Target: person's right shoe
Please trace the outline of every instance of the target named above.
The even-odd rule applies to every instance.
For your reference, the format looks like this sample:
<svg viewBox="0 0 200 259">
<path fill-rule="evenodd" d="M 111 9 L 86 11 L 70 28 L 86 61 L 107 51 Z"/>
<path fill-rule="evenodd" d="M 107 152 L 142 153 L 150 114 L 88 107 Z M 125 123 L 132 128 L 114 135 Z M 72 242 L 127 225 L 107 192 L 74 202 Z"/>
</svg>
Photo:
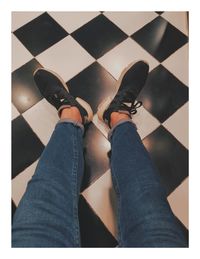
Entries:
<svg viewBox="0 0 200 259">
<path fill-rule="evenodd" d="M 53 71 L 43 68 L 39 68 L 33 73 L 34 80 L 39 90 L 45 99 L 58 110 L 58 114 L 60 118 L 61 110 L 67 107 L 77 107 L 79 110 L 80 114 L 82 118 L 82 123 L 84 124 L 88 123 L 92 120 L 93 116 L 93 112 L 89 104 L 85 101 L 78 97 L 76 98 L 71 95 L 63 79 L 57 74 Z"/>
<path fill-rule="evenodd" d="M 140 92 L 145 84 L 148 75 L 149 69 L 149 64 L 143 61 L 139 61 L 128 66 L 122 73 L 118 81 L 117 92 L 113 99 L 110 96 L 99 105 L 97 114 L 99 119 L 104 122 L 110 127 L 110 117 L 112 112 L 118 112 L 126 114 L 131 118 L 133 114 L 137 113 L 137 109 L 142 105 L 142 102 L 135 102 Z"/>
</svg>

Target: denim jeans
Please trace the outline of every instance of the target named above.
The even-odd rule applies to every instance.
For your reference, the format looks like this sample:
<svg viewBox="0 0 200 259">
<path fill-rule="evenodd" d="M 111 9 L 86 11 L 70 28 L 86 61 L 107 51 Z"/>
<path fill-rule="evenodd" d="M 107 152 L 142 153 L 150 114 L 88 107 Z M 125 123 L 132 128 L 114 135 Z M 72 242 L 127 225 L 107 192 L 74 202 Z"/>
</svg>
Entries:
<svg viewBox="0 0 200 259">
<path fill-rule="evenodd" d="M 78 214 L 78 201 L 84 165 L 83 158 L 83 128 L 78 124 L 72 121 L 62 121 L 57 124 L 51 138 L 42 155 L 39 162 L 34 175 L 28 184 L 27 189 L 20 203 L 13 219 L 12 236 L 12 247 L 80 247 L 81 242 L 80 237 Z M 167 201 L 165 192 L 160 183 L 158 175 L 133 123 L 129 121 L 122 121 L 111 130 L 110 138 L 111 144 L 111 170 L 114 188 L 116 192 L 118 208 L 117 214 L 118 222 L 118 235 L 119 247 L 187 247 L 187 242 L 183 232 L 176 220 Z"/>
</svg>

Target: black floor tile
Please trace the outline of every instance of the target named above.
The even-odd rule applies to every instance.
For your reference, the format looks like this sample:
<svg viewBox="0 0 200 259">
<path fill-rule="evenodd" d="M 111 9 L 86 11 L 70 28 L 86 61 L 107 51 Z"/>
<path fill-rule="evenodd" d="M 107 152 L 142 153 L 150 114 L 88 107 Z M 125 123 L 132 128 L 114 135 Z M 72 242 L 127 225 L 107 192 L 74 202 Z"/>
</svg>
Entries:
<svg viewBox="0 0 200 259">
<path fill-rule="evenodd" d="M 44 146 L 37 136 L 36 135 L 22 116 L 18 116 L 17 118 L 12 121 L 12 179 L 16 176 L 26 168 L 39 158 L 44 148 Z"/>
<path fill-rule="evenodd" d="M 37 55 L 51 46 L 68 35 L 68 33 L 50 16 L 47 13 L 43 13 L 43 14 L 26 24 L 20 28 L 13 32 L 17 37 L 32 54 L 32 55 L 36 56 Z"/>
<path fill-rule="evenodd" d="M 82 98 L 88 102 L 91 106 L 93 110 L 94 114 L 97 110 L 98 105 L 104 100 L 105 96 L 106 97 L 113 94 L 115 89 L 115 84 L 116 80 L 97 62 L 95 62 L 76 76 L 69 81 L 68 80 L 67 84 L 70 90 L 70 93 L 74 96 L 78 96 Z"/>
<path fill-rule="evenodd" d="M 182 230 L 183 233 L 185 237 L 185 239 L 187 243 L 187 248 L 189 244 L 189 231 L 188 230 L 182 222 L 175 216 L 175 221 L 176 219 L 177 223 Z"/>
<path fill-rule="evenodd" d="M 34 59 L 33 59 L 12 73 L 12 101 L 15 106 L 20 113 L 22 113 L 29 109 L 31 107 L 38 102 L 43 98 L 40 93 L 33 79 L 33 72 L 38 68 L 42 66 Z"/>
<path fill-rule="evenodd" d="M 112 235 L 107 229 L 98 216 L 94 213 L 92 209 L 82 195 L 80 196 L 79 205 L 79 219 L 80 223 L 81 241 L 82 247 L 116 247 L 118 243 L 117 242 L 116 240 Z"/>
<path fill-rule="evenodd" d="M 166 190 L 168 195 L 177 187 L 181 184 L 181 183 L 188 175 L 188 150 L 179 142 L 175 139 L 173 135 L 166 130 L 163 126 L 162 125 L 144 139 L 143 142 L 146 148 L 149 152 L 151 157 L 154 162 L 155 166 L 156 166 L 161 177 L 161 181 L 164 186 Z"/>
<path fill-rule="evenodd" d="M 161 15 L 161 14 L 165 12 L 161 11 L 156 11 L 157 14 Z"/>
<path fill-rule="evenodd" d="M 11 211 L 12 215 L 11 213 L 12 217 L 12 221 L 16 210 L 16 206 L 13 200 L 11 200 Z"/>
<path fill-rule="evenodd" d="M 102 175 L 109 169 L 109 158 L 107 153 L 108 153 L 110 149 L 108 141 L 96 127 L 93 123 L 91 123 L 86 130 L 85 133 L 83 145 L 84 145 L 84 154 L 85 162 L 84 175 L 82 183 L 82 191 L 90 185 Z"/>
<path fill-rule="evenodd" d="M 161 62 L 171 55 L 175 51 L 186 43 L 188 42 L 188 37 L 181 32 L 176 28 L 160 16 L 159 16 L 138 31 L 134 33 L 131 37 L 137 42 L 146 50 L 159 61 Z"/>
<path fill-rule="evenodd" d="M 74 32 L 73 31 L 72 35 L 90 54 L 97 59 L 103 55 L 108 51 L 127 38 L 128 36 L 115 25 L 108 19 L 103 15 L 101 14 Z"/>
<path fill-rule="evenodd" d="M 151 113 L 161 122 L 163 122 L 170 116 L 186 102 L 188 101 L 188 87 L 186 86 L 161 65 L 160 65 L 151 71 L 146 82 L 145 86 L 137 99 L 142 101 L 145 108 Z"/>
</svg>

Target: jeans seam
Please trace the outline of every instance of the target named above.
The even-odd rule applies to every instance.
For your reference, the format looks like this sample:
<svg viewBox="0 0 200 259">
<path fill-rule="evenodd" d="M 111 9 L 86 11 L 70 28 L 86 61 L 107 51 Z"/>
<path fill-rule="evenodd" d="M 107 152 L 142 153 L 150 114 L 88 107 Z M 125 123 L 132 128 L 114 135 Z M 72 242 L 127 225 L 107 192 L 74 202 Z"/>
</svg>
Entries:
<svg viewBox="0 0 200 259">
<path fill-rule="evenodd" d="M 73 159 L 72 176 L 72 185 L 73 205 L 73 214 L 75 222 L 74 227 L 74 234 L 75 232 L 74 238 L 75 246 L 80 246 L 79 226 L 78 220 L 78 201 L 77 188 L 78 184 L 77 179 L 78 159 L 77 142 L 77 138 L 76 133 L 74 130 L 73 137 L 73 153 L 74 157 Z"/>
</svg>

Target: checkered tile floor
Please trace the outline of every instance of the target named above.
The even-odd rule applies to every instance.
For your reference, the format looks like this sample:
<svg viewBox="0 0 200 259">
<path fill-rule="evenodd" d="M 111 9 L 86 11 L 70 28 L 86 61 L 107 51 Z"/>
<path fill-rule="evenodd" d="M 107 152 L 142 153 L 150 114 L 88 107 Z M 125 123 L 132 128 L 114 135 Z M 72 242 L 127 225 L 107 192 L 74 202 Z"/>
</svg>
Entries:
<svg viewBox="0 0 200 259">
<path fill-rule="evenodd" d="M 140 135 L 144 143 L 160 173 L 162 181 L 167 191 L 170 204 L 175 214 L 188 229 L 188 16 L 186 12 L 62 12 L 13 12 L 12 17 L 12 160 L 12 207 L 14 212 L 26 188 L 27 183 L 33 174 L 41 154 L 51 135 L 58 118 L 56 111 L 40 94 L 33 80 L 32 74 L 37 67 L 45 67 L 53 70 L 62 76 L 74 96 L 79 96 L 89 102 L 96 114 L 98 105 L 106 96 L 112 95 L 115 89 L 115 83 L 124 67 L 133 61 L 141 59 L 148 61 L 150 65 L 150 74 L 146 84 L 138 99 L 143 100 L 143 107 L 138 110 L 138 114 L 134 118 Z M 116 202 L 112 184 L 107 153 L 110 149 L 110 145 L 106 137 L 106 129 L 100 124 L 95 115 L 92 123 L 87 130 L 84 141 L 85 159 L 85 175 L 83 182 L 80 199 L 80 219 L 82 242 L 83 247 L 113 247 L 117 246 L 116 208 Z"/>
</svg>

